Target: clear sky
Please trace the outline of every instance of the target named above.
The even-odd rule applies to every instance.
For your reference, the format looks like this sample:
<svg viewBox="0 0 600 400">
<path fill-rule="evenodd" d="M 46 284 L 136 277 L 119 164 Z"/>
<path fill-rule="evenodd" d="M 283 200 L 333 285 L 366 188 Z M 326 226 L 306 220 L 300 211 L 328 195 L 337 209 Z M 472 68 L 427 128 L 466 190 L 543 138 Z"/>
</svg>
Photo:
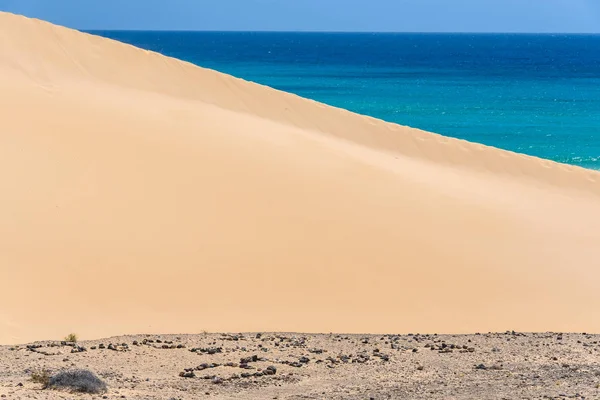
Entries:
<svg viewBox="0 0 600 400">
<path fill-rule="evenodd" d="M 567 32 L 600 33 L 600 0 L 0 0 L 0 10 L 22 14 L 79 29 L 184 30 L 322 31 L 467 32 Z"/>
</svg>

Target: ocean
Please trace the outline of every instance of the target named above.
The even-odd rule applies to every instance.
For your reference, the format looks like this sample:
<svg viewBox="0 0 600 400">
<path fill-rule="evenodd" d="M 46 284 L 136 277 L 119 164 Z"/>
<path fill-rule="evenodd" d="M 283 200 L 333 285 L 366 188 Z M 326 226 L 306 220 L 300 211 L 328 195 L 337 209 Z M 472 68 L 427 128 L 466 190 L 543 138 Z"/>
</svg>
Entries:
<svg viewBox="0 0 600 400">
<path fill-rule="evenodd" d="M 332 33 L 168 32 L 94 31 L 94 33 L 177 58 L 335 106 L 389 121 L 509 150 L 594 169 L 600 169 L 600 35 L 436 34 Z"/>
</svg>

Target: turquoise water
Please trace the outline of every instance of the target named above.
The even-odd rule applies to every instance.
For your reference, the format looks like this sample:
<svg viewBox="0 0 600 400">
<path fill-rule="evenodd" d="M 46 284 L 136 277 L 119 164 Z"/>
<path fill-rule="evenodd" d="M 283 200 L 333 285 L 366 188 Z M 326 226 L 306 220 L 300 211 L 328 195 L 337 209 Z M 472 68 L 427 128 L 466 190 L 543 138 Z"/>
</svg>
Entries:
<svg viewBox="0 0 600 400">
<path fill-rule="evenodd" d="M 481 35 L 457 34 L 266 33 L 172 32 L 113 32 L 95 33 L 231 74 L 329 104 L 390 121 L 510 150 L 600 170 L 600 35 Z"/>
</svg>

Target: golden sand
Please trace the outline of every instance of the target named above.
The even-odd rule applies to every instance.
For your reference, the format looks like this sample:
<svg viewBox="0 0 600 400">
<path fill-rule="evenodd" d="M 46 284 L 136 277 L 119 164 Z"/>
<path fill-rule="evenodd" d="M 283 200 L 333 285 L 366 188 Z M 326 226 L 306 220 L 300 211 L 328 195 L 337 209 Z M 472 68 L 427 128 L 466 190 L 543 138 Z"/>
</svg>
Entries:
<svg viewBox="0 0 600 400">
<path fill-rule="evenodd" d="M 208 331 L 397 332 L 553 331 L 600 331 L 600 173 L 445 137 L 348 112 L 107 39 L 10 14 L 0 14 L 0 344 L 59 338 L 72 331 L 87 339 L 130 333 L 179 333 Z"/>
</svg>

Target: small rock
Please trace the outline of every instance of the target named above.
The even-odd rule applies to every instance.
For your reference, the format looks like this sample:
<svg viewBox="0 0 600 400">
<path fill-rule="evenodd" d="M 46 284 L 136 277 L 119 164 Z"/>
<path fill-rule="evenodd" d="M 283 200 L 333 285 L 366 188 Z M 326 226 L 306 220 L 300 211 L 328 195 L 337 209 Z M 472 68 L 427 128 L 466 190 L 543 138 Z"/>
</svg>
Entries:
<svg viewBox="0 0 600 400">
<path fill-rule="evenodd" d="M 265 375 L 275 375 L 277 371 L 277 368 L 274 366 L 270 366 L 266 368 L 264 372 Z"/>
<path fill-rule="evenodd" d="M 180 377 L 187 378 L 194 378 L 195 376 L 194 372 L 192 371 L 184 371 L 179 374 Z"/>
<path fill-rule="evenodd" d="M 77 345 L 76 345 L 71 349 L 71 353 L 79 353 L 87 351 L 85 347 Z"/>
</svg>

